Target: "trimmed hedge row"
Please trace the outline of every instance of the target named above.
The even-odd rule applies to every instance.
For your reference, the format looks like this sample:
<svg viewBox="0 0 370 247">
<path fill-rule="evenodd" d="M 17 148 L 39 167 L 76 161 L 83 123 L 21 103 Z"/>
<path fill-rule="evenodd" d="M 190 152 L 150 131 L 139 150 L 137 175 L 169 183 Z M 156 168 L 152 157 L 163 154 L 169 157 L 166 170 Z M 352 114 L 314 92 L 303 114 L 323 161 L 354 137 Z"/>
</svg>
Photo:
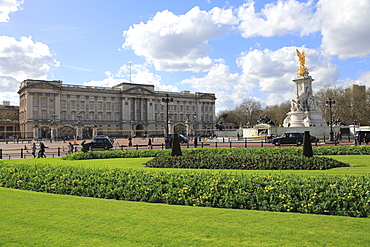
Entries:
<svg viewBox="0 0 370 247">
<path fill-rule="evenodd" d="M 302 156 L 302 147 L 285 147 L 281 148 L 208 148 L 186 149 L 182 149 L 183 156 L 191 156 L 200 154 L 207 155 L 219 155 L 223 154 L 244 155 L 256 154 L 265 155 L 287 155 Z M 90 151 L 85 153 L 81 152 L 75 153 L 62 157 L 62 159 L 69 160 L 97 159 L 114 158 L 124 158 L 147 157 L 169 156 L 171 154 L 171 150 L 162 149 L 160 150 L 122 150 L 100 151 Z M 364 146 L 327 146 L 313 147 L 314 155 L 370 155 L 370 145 Z"/>
<path fill-rule="evenodd" d="M 0 186 L 11 188 L 61 194 L 112 199 L 197 206 L 288 212 L 293 212 L 361 217 L 370 217 L 370 176 L 329 176 L 325 175 L 309 176 L 290 175 L 284 174 L 262 175 L 231 174 L 218 171 L 197 173 L 188 171 L 176 172 L 161 172 L 142 170 L 76 167 L 61 165 L 4 164 L 0 163 Z"/>
<path fill-rule="evenodd" d="M 180 168 L 203 169 L 231 169 L 254 170 L 321 170 L 339 167 L 349 167 L 349 165 L 326 157 L 313 157 L 311 158 L 303 156 L 273 155 L 218 155 L 198 155 L 196 156 L 179 156 L 175 157 L 171 156 L 163 156 L 157 157 L 143 164 L 148 167 L 159 168 Z"/>
</svg>

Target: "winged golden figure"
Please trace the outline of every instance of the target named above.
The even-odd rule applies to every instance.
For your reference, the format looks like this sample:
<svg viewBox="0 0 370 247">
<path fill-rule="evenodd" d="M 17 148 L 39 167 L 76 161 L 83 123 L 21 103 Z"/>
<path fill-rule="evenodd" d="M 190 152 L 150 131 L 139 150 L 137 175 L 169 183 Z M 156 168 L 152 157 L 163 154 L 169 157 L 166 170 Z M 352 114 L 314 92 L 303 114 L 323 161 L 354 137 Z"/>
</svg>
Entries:
<svg viewBox="0 0 370 247">
<path fill-rule="evenodd" d="M 306 57 L 304 52 L 303 51 L 301 52 L 297 49 L 296 48 L 296 52 L 299 59 L 300 64 L 300 68 L 298 70 L 298 74 L 299 76 L 303 76 L 305 71 L 306 72 L 310 69 L 305 66 L 305 61 Z"/>
</svg>

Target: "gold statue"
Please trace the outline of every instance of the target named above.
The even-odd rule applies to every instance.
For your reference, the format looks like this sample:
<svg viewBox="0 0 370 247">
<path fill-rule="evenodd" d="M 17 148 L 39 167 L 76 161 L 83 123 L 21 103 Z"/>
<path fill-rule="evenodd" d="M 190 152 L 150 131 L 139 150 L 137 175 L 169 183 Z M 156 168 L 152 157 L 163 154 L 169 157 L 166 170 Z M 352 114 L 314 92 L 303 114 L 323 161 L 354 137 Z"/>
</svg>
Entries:
<svg viewBox="0 0 370 247">
<path fill-rule="evenodd" d="M 300 52 L 298 51 L 300 50 L 296 49 L 297 56 L 299 57 L 300 67 L 298 70 L 298 74 L 299 76 L 303 76 L 305 72 L 309 70 L 309 68 L 305 67 L 305 54 L 304 52 Z"/>
</svg>

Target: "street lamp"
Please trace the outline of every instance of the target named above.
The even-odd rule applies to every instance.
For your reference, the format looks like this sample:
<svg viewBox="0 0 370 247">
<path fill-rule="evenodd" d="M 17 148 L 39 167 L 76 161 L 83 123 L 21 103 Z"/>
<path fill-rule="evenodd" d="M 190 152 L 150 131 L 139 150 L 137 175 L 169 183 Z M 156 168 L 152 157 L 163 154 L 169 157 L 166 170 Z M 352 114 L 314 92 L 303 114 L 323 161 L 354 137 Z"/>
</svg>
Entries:
<svg viewBox="0 0 370 247">
<path fill-rule="evenodd" d="M 335 106 L 335 101 L 330 98 L 328 98 L 330 99 L 326 101 L 326 106 L 329 106 L 330 122 L 330 137 L 329 141 L 333 141 L 334 140 L 333 137 L 333 131 L 332 124 L 333 126 L 332 115 L 332 106 Z"/>
<path fill-rule="evenodd" d="M 358 120 L 359 119 L 355 118 L 353 120 L 354 125 L 353 126 L 354 131 L 353 129 L 354 142 L 356 146 L 357 145 L 357 141 L 355 135 L 356 127 L 356 123 Z"/>
<path fill-rule="evenodd" d="M 173 98 L 169 98 L 169 94 L 167 92 L 166 94 L 166 98 L 162 98 L 162 103 L 165 103 L 166 105 L 166 136 L 165 143 L 166 149 L 170 148 L 169 137 L 168 139 L 169 133 L 169 123 L 168 125 L 169 119 L 169 106 L 168 108 L 169 103 L 173 103 Z"/>
</svg>

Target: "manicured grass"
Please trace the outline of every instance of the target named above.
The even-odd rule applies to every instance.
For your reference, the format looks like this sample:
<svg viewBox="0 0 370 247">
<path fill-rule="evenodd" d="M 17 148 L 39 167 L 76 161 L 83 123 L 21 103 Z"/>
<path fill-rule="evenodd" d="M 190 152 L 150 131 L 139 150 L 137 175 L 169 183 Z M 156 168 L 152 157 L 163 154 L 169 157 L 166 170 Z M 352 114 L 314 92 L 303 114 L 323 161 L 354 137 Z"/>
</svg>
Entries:
<svg viewBox="0 0 370 247">
<path fill-rule="evenodd" d="M 121 201 L 40 193 L 10 189 L 0 187 L 0 246 L 249 246 L 253 245 L 260 246 L 368 246 L 370 239 L 370 219 L 306 214 L 265 212 L 259 211 L 180 206 Z M 152 169 L 142 166 L 149 158 L 116 159 L 65 161 L 58 158 L 41 159 L 1 160 L 5 163 L 40 163 L 74 165 L 81 165 L 89 167 L 101 167 L 105 166 L 113 168 Z M 334 155 L 326 156 L 351 164 L 350 168 L 339 168 L 321 171 L 229 171 L 262 174 L 284 173 L 307 174 L 329 174 L 338 175 L 342 174 L 361 175 L 370 174 L 369 155 Z"/>
<path fill-rule="evenodd" d="M 370 155 L 328 155 L 324 157 L 332 158 L 342 162 L 349 163 L 352 167 L 337 168 L 326 170 L 255 170 L 228 170 L 234 173 L 259 174 L 274 174 L 278 173 L 310 175 L 311 174 L 322 174 L 339 175 L 343 174 L 360 175 L 365 175 L 370 174 Z M 152 170 L 159 169 L 161 172 L 166 170 L 173 171 L 177 169 L 167 168 L 148 168 L 143 166 L 142 164 L 152 159 L 151 157 L 148 158 L 120 158 L 106 159 L 84 160 L 63 160 L 60 158 L 32 159 L 24 159 L 2 160 L 5 163 L 28 163 L 56 164 L 63 164 L 77 166 L 82 165 L 88 167 L 100 167 L 121 168 L 144 169 L 148 169 Z M 209 171 L 208 169 L 203 171 Z"/>
<path fill-rule="evenodd" d="M 287 213 L 259 212 L 261 211 L 191 207 L 100 199 L 40 193 L 10 189 L 0 187 L 0 244 L 4 246 L 249 246 L 253 245 L 258 246 L 368 246 L 370 239 L 370 218 L 361 218 Z"/>
</svg>

